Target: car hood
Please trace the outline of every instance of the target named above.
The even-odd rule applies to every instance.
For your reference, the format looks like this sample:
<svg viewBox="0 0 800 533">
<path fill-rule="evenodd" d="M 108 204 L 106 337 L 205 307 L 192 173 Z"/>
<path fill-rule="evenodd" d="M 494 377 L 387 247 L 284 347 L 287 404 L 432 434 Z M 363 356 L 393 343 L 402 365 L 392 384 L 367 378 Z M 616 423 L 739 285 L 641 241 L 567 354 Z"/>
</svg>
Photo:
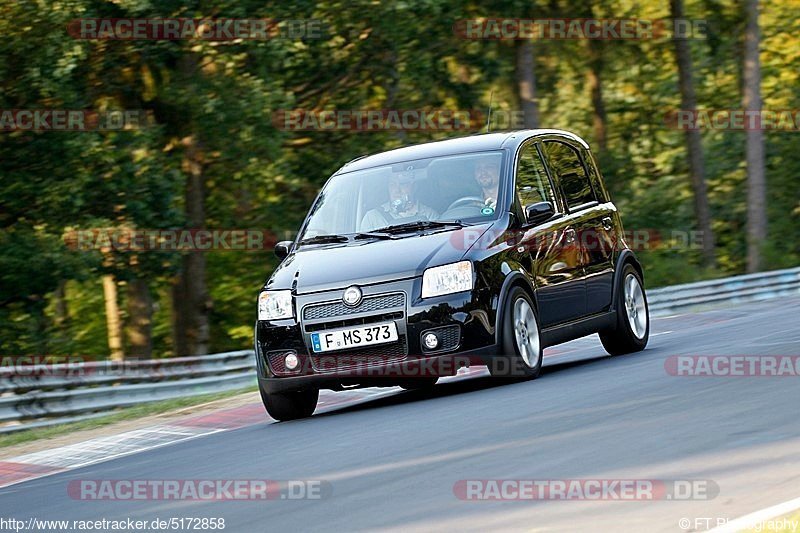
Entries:
<svg viewBox="0 0 800 533">
<path fill-rule="evenodd" d="M 297 295 L 345 287 L 354 284 L 364 285 L 420 276 L 426 268 L 459 261 L 474 243 L 491 227 L 493 223 L 486 223 L 453 230 L 440 230 L 417 235 L 410 235 L 391 240 L 373 240 L 357 241 L 346 244 L 311 245 L 301 246 L 290 254 L 273 273 L 265 287 L 269 289 L 286 289 L 295 287 Z"/>
</svg>

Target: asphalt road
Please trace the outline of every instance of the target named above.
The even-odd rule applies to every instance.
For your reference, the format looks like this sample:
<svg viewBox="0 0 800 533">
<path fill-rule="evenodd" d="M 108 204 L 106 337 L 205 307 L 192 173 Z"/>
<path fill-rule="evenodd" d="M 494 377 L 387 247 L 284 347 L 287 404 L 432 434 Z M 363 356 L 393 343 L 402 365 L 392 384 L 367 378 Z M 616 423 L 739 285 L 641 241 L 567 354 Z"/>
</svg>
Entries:
<svg viewBox="0 0 800 533">
<path fill-rule="evenodd" d="M 800 355 L 800 298 L 788 298 L 701 313 L 654 319 L 649 349 L 636 355 L 607 358 L 595 336 L 549 349 L 543 374 L 538 380 L 500 384 L 483 377 L 442 384 L 429 394 L 405 392 L 340 408 L 300 421 L 279 424 L 266 421 L 0 489 L 0 516 L 22 519 L 141 519 L 180 517 L 224 517 L 226 531 L 438 529 L 681 531 L 679 519 L 690 518 L 690 529 L 705 530 L 703 518 L 734 518 L 800 496 L 800 389 L 797 377 L 676 377 L 665 371 L 665 360 L 671 355 Z M 161 501 L 78 501 L 67 496 L 67 482 L 84 479 L 325 479 L 332 491 L 325 499 L 221 502 Z M 682 501 L 463 501 L 454 495 L 454 484 L 465 479 L 597 479 L 712 480 L 720 489 L 714 499 Z"/>
</svg>

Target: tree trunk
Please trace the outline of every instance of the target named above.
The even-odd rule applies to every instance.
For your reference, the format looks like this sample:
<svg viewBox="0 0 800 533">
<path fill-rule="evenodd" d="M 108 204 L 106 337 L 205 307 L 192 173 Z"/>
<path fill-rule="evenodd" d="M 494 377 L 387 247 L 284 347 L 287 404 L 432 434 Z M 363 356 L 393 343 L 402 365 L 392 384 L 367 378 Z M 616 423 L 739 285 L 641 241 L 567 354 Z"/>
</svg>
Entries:
<svg viewBox="0 0 800 533">
<path fill-rule="evenodd" d="M 762 268 L 762 249 L 767 236 L 766 191 L 764 144 L 760 120 L 754 126 L 746 130 L 746 158 L 748 179 L 747 210 L 747 272 L 756 272 Z M 745 0 L 745 11 L 746 19 L 744 57 L 744 77 L 743 106 L 746 111 L 760 112 L 762 107 L 760 91 L 761 76 L 759 54 L 759 43 L 760 39 L 758 21 L 759 9 L 758 0 Z"/>
<path fill-rule="evenodd" d="M 139 359 L 148 359 L 152 357 L 152 317 L 153 305 L 149 286 L 146 280 L 139 278 L 134 278 L 127 284 L 127 299 L 128 321 L 126 325 L 127 352 L 128 358 Z"/>
<path fill-rule="evenodd" d="M 712 267 L 716 266 L 715 249 L 715 238 L 713 232 L 705 178 L 704 161 L 700 131 L 696 129 L 686 129 L 685 134 L 688 156 L 689 171 L 694 195 L 694 209 L 698 228 L 702 233 L 702 244 L 703 262 L 705 266 Z M 681 97 L 681 110 L 696 110 L 697 104 L 692 74 L 693 68 L 689 45 L 687 39 L 674 36 L 673 41 L 675 49 Z M 670 0 L 671 18 L 675 20 L 684 19 L 683 0 Z"/>
<path fill-rule="evenodd" d="M 599 155 L 604 154 L 607 150 L 607 117 L 602 94 L 602 78 L 601 76 L 603 64 L 602 45 L 598 40 L 590 39 L 586 41 L 589 54 L 589 68 L 587 71 L 587 81 L 590 91 L 593 113 L 593 128 L 595 140 L 597 144 Z"/>
<path fill-rule="evenodd" d="M 55 306 L 55 316 L 54 321 L 56 326 L 59 330 L 61 332 L 67 328 L 69 324 L 69 318 L 68 305 L 66 297 L 66 280 L 60 280 L 54 294 Z"/>
<path fill-rule="evenodd" d="M 173 305 L 175 354 L 179 356 L 208 354 L 209 332 L 209 313 L 211 306 L 206 283 L 206 260 L 203 252 L 187 252 L 182 259 L 182 270 L 173 287 Z M 196 137 L 191 135 L 183 139 L 184 153 L 182 166 L 186 175 L 185 206 L 188 227 L 196 229 L 205 227 L 205 215 L 204 204 L 205 200 L 204 181 L 203 154 Z"/>
<path fill-rule="evenodd" d="M 46 312 L 46 301 L 41 298 L 37 298 L 30 307 L 33 329 L 33 336 L 38 353 L 43 354 L 50 354 L 50 346 L 54 344 L 48 333 L 48 320 Z"/>
<path fill-rule="evenodd" d="M 522 108 L 524 119 L 525 128 L 539 128 L 539 115 L 538 104 L 536 94 L 536 84 L 534 66 L 534 53 L 533 44 L 529 39 L 516 43 L 516 75 L 519 100 Z"/>
<path fill-rule="evenodd" d="M 124 353 L 122 347 L 122 333 L 121 329 L 119 311 L 116 280 L 112 274 L 102 275 L 107 327 L 108 343 L 111 361 L 120 361 L 124 360 Z"/>
</svg>

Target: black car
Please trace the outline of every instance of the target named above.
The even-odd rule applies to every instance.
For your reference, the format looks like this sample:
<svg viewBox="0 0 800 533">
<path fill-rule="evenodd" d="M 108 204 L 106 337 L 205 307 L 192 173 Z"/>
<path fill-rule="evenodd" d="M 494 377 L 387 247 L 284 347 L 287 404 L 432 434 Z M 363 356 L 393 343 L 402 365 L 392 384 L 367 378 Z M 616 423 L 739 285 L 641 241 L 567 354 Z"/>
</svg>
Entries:
<svg viewBox="0 0 800 533">
<path fill-rule="evenodd" d="M 649 338 L 649 316 L 640 263 L 625 242 L 619 214 L 609 195 L 588 145 L 575 134 L 557 130 L 528 130 L 508 133 L 492 133 L 402 148 L 350 161 L 329 179 L 308 213 L 295 241 L 278 242 L 276 252 L 283 260 L 259 293 L 255 341 L 259 388 L 268 413 L 279 421 L 311 416 L 321 388 L 341 390 L 353 387 L 390 385 L 417 388 L 433 386 L 440 375 L 453 375 L 461 365 L 486 364 L 494 376 L 536 377 L 541 370 L 543 348 L 597 332 L 606 350 L 613 355 L 643 350 Z"/>
</svg>

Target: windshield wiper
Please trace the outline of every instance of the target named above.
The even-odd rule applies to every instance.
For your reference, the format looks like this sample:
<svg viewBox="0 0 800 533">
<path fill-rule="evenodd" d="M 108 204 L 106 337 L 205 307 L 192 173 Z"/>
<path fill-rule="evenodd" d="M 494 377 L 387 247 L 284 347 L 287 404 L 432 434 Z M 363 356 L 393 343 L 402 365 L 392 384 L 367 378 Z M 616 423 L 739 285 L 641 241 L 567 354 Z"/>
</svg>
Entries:
<svg viewBox="0 0 800 533">
<path fill-rule="evenodd" d="M 388 233 L 373 231 L 367 232 L 361 232 L 354 235 L 353 238 L 355 240 L 378 239 L 388 240 L 389 239 L 395 239 L 392 235 Z"/>
<path fill-rule="evenodd" d="M 343 235 L 327 234 L 323 234 L 301 240 L 299 244 L 311 244 L 334 243 L 340 243 L 349 242 L 349 238 Z"/>
<path fill-rule="evenodd" d="M 423 221 L 418 221 L 395 225 L 392 225 L 376 229 L 373 233 L 399 233 L 419 230 L 423 230 L 436 228 L 455 227 L 461 228 L 468 225 L 457 220 L 453 221 L 431 221 L 421 220 Z"/>
</svg>

